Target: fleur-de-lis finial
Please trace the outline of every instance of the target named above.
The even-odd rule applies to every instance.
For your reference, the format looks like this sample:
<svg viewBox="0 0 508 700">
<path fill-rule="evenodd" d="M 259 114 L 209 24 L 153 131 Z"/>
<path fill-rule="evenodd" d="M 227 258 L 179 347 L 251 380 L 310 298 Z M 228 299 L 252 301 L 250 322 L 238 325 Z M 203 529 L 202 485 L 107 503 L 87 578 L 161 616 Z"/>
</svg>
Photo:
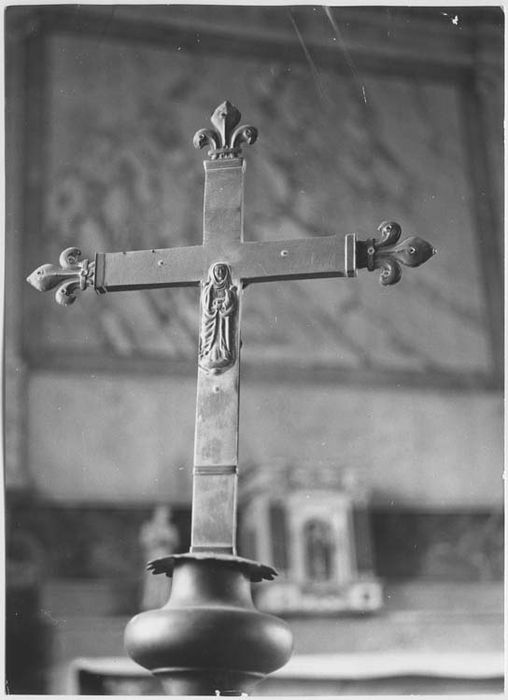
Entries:
<svg viewBox="0 0 508 700">
<path fill-rule="evenodd" d="M 252 144 L 256 141 L 258 134 L 256 127 L 248 125 L 237 126 L 241 118 L 241 112 L 227 100 L 215 109 L 211 117 L 211 121 L 215 129 L 201 129 L 196 132 L 193 139 L 194 147 L 200 149 L 206 146 L 210 147 L 208 154 L 212 160 L 240 157 L 242 144 Z"/>
<path fill-rule="evenodd" d="M 77 299 L 76 293 L 94 285 L 95 267 L 95 262 L 91 262 L 87 259 L 80 260 L 81 252 L 77 247 L 71 247 L 64 250 L 59 256 L 59 265 L 44 264 L 39 267 L 27 277 L 27 281 L 38 291 L 50 291 L 56 288 L 55 299 L 60 305 L 70 305 Z"/>
<path fill-rule="evenodd" d="M 382 222 L 378 228 L 381 235 L 380 241 L 373 238 L 366 241 L 358 241 L 357 254 L 358 258 L 357 262 L 358 268 L 366 268 L 370 271 L 377 269 L 381 270 L 379 281 L 384 286 L 393 285 L 400 281 L 402 272 L 401 264 L 410 267 L 417 267 L 424 263 L 437 253 L 435 248 L 428 242 L 414 235 L 398 243 L 402 230 L 398 222 Z"/>
</svg>

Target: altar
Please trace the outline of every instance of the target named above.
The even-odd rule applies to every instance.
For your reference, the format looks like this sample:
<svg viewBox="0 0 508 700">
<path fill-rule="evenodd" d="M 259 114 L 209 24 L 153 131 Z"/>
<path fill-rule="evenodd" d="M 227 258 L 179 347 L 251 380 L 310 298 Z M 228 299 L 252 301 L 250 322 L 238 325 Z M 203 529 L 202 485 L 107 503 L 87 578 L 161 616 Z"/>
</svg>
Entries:
<svg viewBox="0 0 508 700">
<path fill-rule="evenodd" d="M 324 696 L 355 695 L 464 694 L 501 693 L 503 689 L 504 663 L 503 653 L 438 654 L 406 653 L 390 653 L 294 656 L 288 664 L 269 678 L 252 696 Z M 162 690 L 157 681 L 126 658 L 106 659 L 77 659 L 69 672 L 68 693 L 76 695 L 160 695 Z"/>
</svg>

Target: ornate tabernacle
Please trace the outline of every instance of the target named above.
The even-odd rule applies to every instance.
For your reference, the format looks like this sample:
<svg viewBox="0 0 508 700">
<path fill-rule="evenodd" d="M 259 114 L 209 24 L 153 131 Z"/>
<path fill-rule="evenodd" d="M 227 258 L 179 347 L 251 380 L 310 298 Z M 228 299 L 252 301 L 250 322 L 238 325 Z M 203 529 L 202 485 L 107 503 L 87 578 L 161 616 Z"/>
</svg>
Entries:
<svg viewBox="0 0 508 700">
<path fill-rule="evenodd" d="M 338 460 L 330 463 L 315 463 L 274 460 L 267 464 L 258 464 L 247 473 L 242 492 L 242 519 L 239 539 L 242 553 L 246 556 L 268 562 L 277 568 L 279 575 L 275 583 L 256 587 L 255 604 L 265 612 L 300 616 L 322 614 L 331 616 L 360 613 L 364 615 L 378 611 L 383 605 L 382 585 L 374 573 L 374 560 L 368 512 L 369 491 L 365 470 L 358 466 L 348 468 Z"/>
<path fill-rule="evenodd" d="M 129 622 L 125 635 L 126 649 L 135 661 L 160 676 L 170 694 L 242 693 L 289 660 L 293 640 L 288 626 L 276 617 L 256 611 L 252 601 L 250 581 L 271 580 L 277 574 L 271 567 L 236 555 L 236 531 L 240 348 L 240 322 L 243 290 L 247 284 L 276 280 L 339 277 L 356 277 L 358 269 L 381 270 L 381 284 L 390 285 L 400 281 L 401 265 L 418 267 L 436 253 L 430 244 L 414 236 L 400 243 L 401 227 L 393 222 L 380 225 L 381 240 L 357 241 L 354 233 L 272 242 L 243 242 L 243 183 L 245 163 L 241 155 L 242 145 L 255 143 L 257 132 L 253 126 L 238 126 L 241 114 L 227 100 L 213 112 L 212 123 L 216 130 L 202 129 L 193 137 L 196 148 L 211 147 L 204 163 L 205 183 L 202 245 L 186 247 L 96 254 L 94 262 L 80 261 L 79 249 L 66 249 L 60 258 L 60 266 L 42 265 L 27 280 L 41 292 L 57 288 L 57 301 L 66 304 L 74 302 L 76 292 L 92 285 L 97 293 L 164 287 L 201 286 L 201 306 L 194 457 L 191 544 L 188 554 L 166 556 L 148 563 L 153 573 L 174 577 L 169 601 L 163 608 L 142 613 Z"/>
</svg>

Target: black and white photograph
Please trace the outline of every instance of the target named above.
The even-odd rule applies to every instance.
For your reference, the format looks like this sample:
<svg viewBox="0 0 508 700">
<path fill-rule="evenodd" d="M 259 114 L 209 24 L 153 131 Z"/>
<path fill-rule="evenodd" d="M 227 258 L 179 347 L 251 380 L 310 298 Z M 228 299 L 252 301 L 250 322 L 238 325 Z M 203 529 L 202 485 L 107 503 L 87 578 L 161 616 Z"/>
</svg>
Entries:
<svg viewBox="0 0 508 700">
<path fill-rule="evenodd" d="M 504 654 L 504 8 L 502 4 L 118 4 L 12 3 L 4 8 L 5 232 L 3 382 L 5 581 L 5 693 L 10 695 L 309 696 L 489 695 L 504 692 Z"/>
</svg>

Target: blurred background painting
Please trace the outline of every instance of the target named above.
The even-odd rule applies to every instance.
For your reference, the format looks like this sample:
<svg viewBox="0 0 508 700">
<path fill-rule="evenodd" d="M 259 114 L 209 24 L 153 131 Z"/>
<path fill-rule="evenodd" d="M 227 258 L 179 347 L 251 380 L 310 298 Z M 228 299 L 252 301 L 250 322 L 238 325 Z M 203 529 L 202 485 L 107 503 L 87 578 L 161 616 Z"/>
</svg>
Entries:
<svg viewBox="0 0 508 700">
<path fill-rule="evenodd" d="M 69 309 L 28 287 L 24 278 L 41 263 L 56 262 L 62 249 L 77 244 L 86 254 L 201 243 L 203 156 L 192 148 L 192 137 L 222 100 L 229 99 L 261 135 L 246 155 L 245 240 L 271 240 L 357 232 L 362 239 L 374 236 L 382 220 L 399 220 L 406 235 L 420 235 L 433 243 L 439 255 L 392 288 L 380 288 L 376 276 L 360 272 L 358 279 L 270 283 L 247 290 L 244 306 L 240 438 L 240 550 L 278 566 L 280 582 L 257 586 L 258 605 L 286 617 L 295 633 L 298 665 L 263 685 L 257 693 L 332 694 L 500 692 L 502 688 L 503 598 L 503 13 L 496 7 L 156 6 L 10 6 L 5 13 L 6 76 L 5 463 L 7 590 L 6 691 L 35 694 L 158 692 L 123 660 L 122 635 L 126 621 L 142 608 L 161 605 L 171 582 L 147 581 L 145 562 L 164 551 L 187 551 L 189 542 L 198 309 L 196 288 L 95 295 L 88 291 Z"/>
</svg>

